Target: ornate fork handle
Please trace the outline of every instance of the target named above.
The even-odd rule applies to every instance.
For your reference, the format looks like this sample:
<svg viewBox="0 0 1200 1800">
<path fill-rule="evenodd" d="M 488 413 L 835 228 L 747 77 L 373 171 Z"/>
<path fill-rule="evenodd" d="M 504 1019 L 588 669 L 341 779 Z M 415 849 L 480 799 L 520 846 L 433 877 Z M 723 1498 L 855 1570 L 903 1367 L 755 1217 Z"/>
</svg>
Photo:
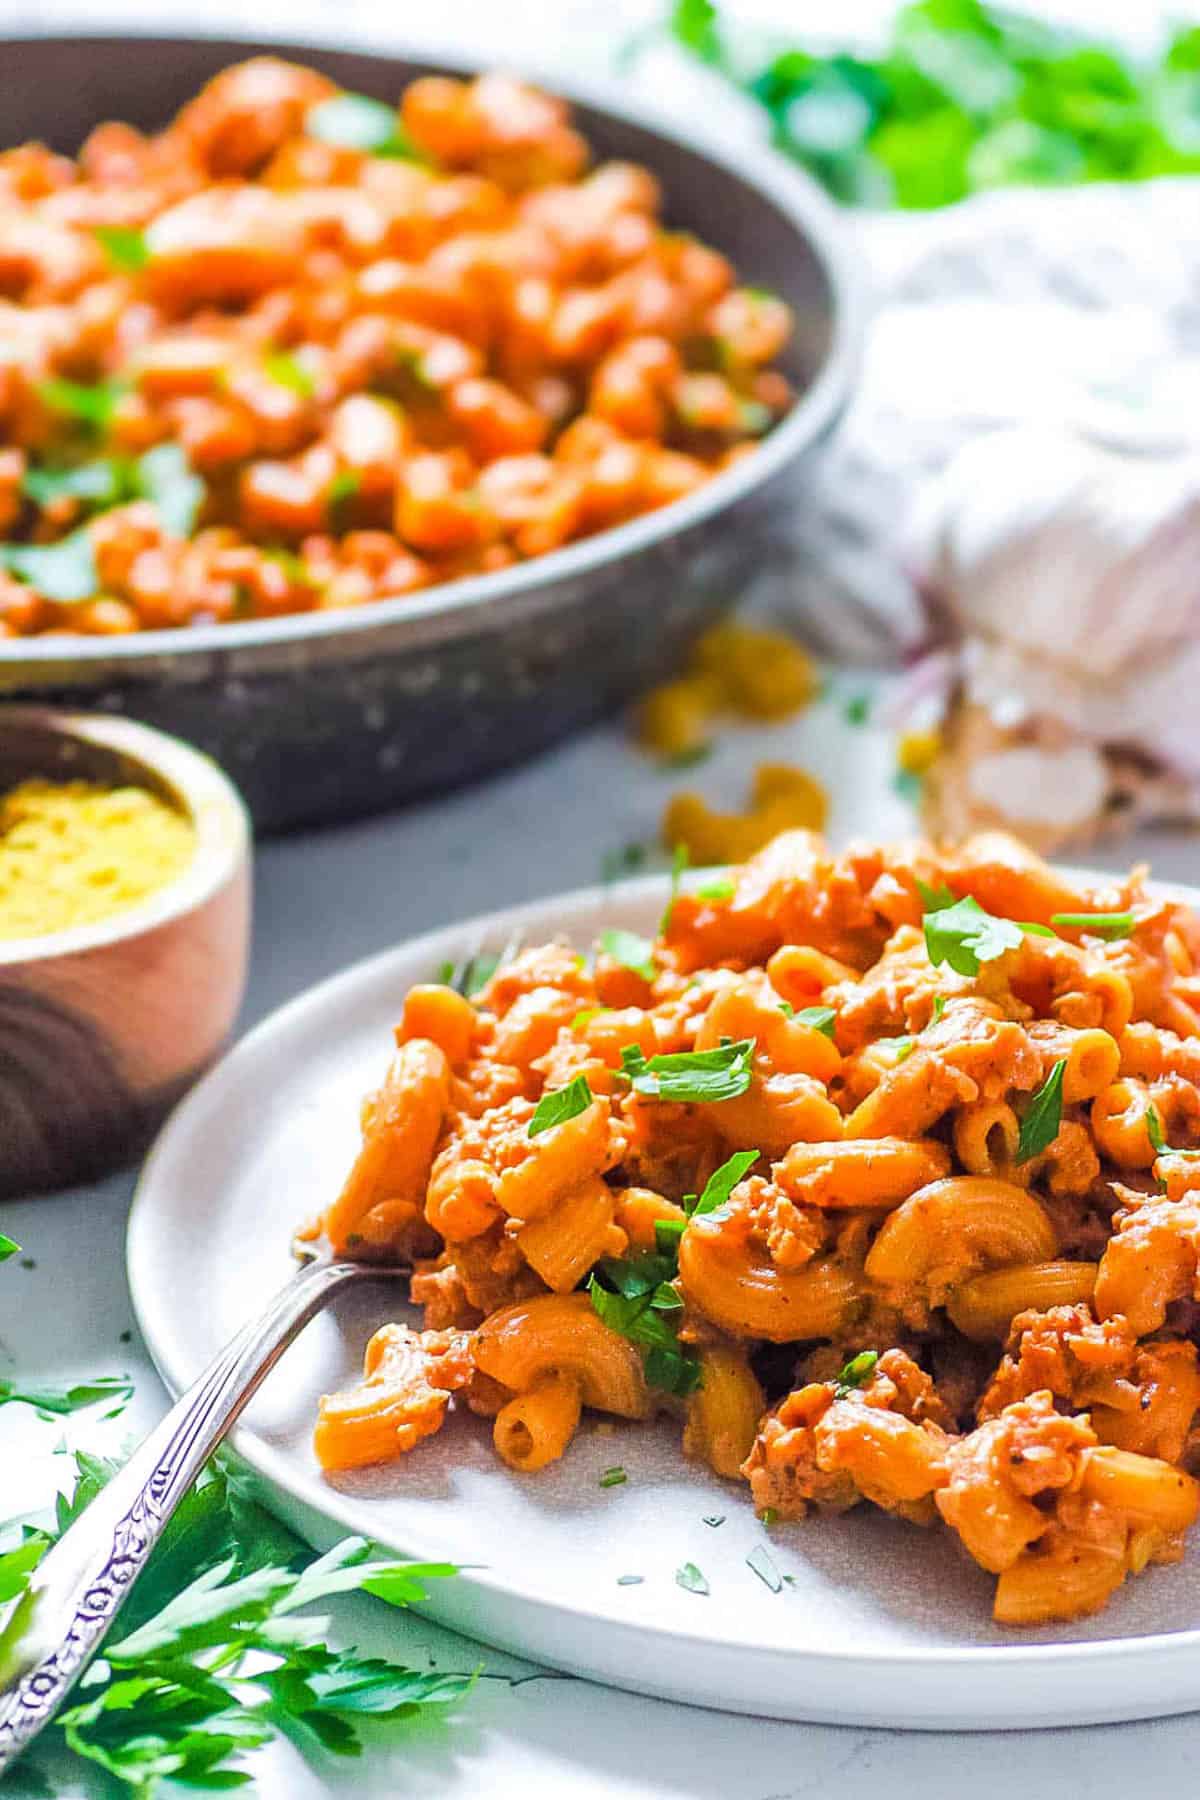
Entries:
<svg viewBox="0 0 1200 1800">
<path fill-rule="evenodd" d="M 261 1316 L 237 1335 L 43 1559 L 0 1641 L 0 1774 L 8 1768 L 58 1711 L 115 1618 L 181 1499 L 287 1346 L 337 1289 L 373 1273 L 361 1265 L 316 1260 L 298 1270 Z"/>
</svg>

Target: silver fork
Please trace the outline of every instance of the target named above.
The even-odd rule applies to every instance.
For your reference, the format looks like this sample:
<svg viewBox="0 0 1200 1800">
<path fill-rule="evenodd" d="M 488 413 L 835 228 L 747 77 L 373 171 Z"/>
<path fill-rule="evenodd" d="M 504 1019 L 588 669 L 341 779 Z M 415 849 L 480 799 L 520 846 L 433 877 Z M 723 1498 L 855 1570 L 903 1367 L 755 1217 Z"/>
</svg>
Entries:
<svg viewBox="0 0 1200 1800">
<path fill-rule="evenodd" d="M 356 1282 L 408 1278 L 411 1268 L 334 1260 L 327 1246 L 294 1240 L 293 1251 L 302 1264 L 263 1312 L 236 1335 L 45 1556 L 0 1634 L 0 1774 L 8 1768 L 57 1713 L 100 1645 L 182 1498 L 266 1377 L 301 1330 L 338 1292 Z M 466 994 L 483 949 L 478 945 L 454 966 L 449 983 Z M 522 946 L 518 936 L 503 946 L 496 967 L 511 961 Z"/>
</svg>

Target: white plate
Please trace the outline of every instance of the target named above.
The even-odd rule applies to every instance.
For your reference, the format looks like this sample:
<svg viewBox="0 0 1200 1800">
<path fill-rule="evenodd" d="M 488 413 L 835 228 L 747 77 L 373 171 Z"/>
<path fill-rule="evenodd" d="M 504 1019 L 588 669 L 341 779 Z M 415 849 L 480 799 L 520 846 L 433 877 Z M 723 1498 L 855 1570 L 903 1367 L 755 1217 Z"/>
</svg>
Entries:
<svg viewBox="0 0 1200 1800">
<path fill-rule="evenodd" d="M 394 1466 L 327 1482 L 309 1447 L 316 1398 L 357 1372 L 366 1340 L 382 1320 L 404 1314 L 394 1287 L 356 1290 L 308 1328 L 246 1414 L 233 1444 L 262 1479 L 264 1500 L 315 1545 L 326 1547 L 346 1532 L 362 1533 L 403 1554 L 483 1566 L 434 1587 L 428 1611 L 446 1624 L 531 1658 L 633 1690 L 737 1711 L 835 1723 L 967 1729 L 1108 1722 L 1188 1711 L 1200 1701 L 1200 1557 L 1130 1580 L 1099 1619 L 1021 1634 L 990 1622 L 992 1580 L 961 1555 L 948 1533 L 919 1531 L 866 1508 L 845 1517 L 772 1528 L 769 1554 L 789 1582 L 773 1594 L 744 1561 L 768 1536 L 754 1518 L 746 1485 L 726 1483 L 682 1460 L 676 1427 L 591 1423 L 559 1464 L 534 1477 L 514 1475 L 493 1457 L 488 1423 L 453 1413 L 443 1432 Z M 664 882 L 654 878 L 546 901 L 426 936 L 326 981 L 258 1027 L 190 1096 L 165 1129 L 146 1166 L 130 1222 L 127 1263 L 138 1320 L 165 1383 L 178 1393 L 289 1272 L 290 1231 L 335 1193 L 357 1142 L 358 1100 L 382 1073 L 405 990 L 483 936 L 496 948 L 516 929 L 533 941 L 564 933 L 582 947 L 607 923 L 651 932 L 664 902 Z M 673 1572 L 691 1560 L 711 1584 L 707 1598 L 680 1589 Z M 628 1470 L 627 1484 L 601 1490 L 599 1474 L 616 1463 Z"/>
</svg>

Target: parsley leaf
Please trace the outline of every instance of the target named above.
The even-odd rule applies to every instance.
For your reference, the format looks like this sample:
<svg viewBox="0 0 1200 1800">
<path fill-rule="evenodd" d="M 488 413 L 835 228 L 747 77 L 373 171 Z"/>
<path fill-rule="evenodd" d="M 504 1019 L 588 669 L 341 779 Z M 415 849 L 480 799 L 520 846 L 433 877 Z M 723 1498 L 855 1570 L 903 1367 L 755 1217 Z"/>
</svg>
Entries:
<svg viewBox="0 0 1200 1800">
<path fill-rule="evenodd" d="M 686 1197 L 684 1203 L 691 1216 L 702 1216 L 711 1214 L 726 1204 L 734 1188 L 744 1177 L 761 1155 L 756 1149 L 735 1153 L 710 1176 L 701 1194 L 691 1207 L 687 1208 Z"/>
<path fill-rule="evenodd" d="M 625 1586 L 640 1585 L 644 1583 L 644 1576 L 633 1574 L 626 1574 L 617 1578 L 617 1585 Z"/>
<path fill-rule="evenodd" d="M 792 1011 L 789 1015 L 797 1022 L 821 1033 L 831 1040 L 833 1040 L 836 1015 L 834 1008 L 823 1006 L 811 1006 L 802 1009 L 798 1012 Z"/>
<path fill-rule="evenodd" d="M 735 884 L 733 880 L 728 878 L 721 878 L 701 885 L 694 890 L 696 897 L 710 901 L 724 901 L 732 898 L 735 892 Z"/>
<path fill-rule="evenodd" d="M 563 1087 L 543 1094 L 538 1102 L 528 1126 L 528 1135 L 532 1138 L 581 1114 L 594 1100 L 586 1075 L 579 1074 Z"/>
<path fill-rule="evenodd" d="M 1067 1062 L 1065 1058 L 1058 1061 L 1035 1094 L 1021 1122 L 1015 1162 L 1021 1165 L 1047 1148 L 1058 1135 L 1062 1112 L 1062 1089 Z"/>
<path fill-rule="evenodd" d="M 915 883 L 925 912 L 935 912 L 953 906 L 955 899 L 953 892 L 943 884 L 932 887 L 924 882 L 921 878 L 915 877 Z"/>
<path fill-rule="evenodd" d="M 193 471 L 181 445 L 166 443 L 149 450 L 137 460 L 137 489 L 155 506 L 164 530 L 175 537 L 190 538 L 206 493 L 204 483 Z"/>
<path fill-rule="evenodd" d="M 1022 933 L 1019 925 L 1009 920 L 997 918 L 985 911 L 973 897 L 969 896 L 948 906 L 925 913 L 924 932 L 929 959 L 935 965 L 947 964 L 957 973 L 967 976 L 977 975 L 982 962 L 993 960 L 1021 944 Z"/>
<path fill-rule="evenodd" d="M 102 381 L 92 384 L 82 384 L 59 377 L 52 377 L 40 382 L 37 393 L 45 404 L 97 432 L 104 432 L 111 422 L 114 413 L 126 390 L 126 384 L 118 381 Z"/>
<path fill-rule="evenodd" d="M 755 1546 L 745 1560 L 747 1565 L 772 1593 L 777 1594 L 782 1591 L 783 1581 L 766 1546 Z"/>
<path fill-rule="evenodd" d="M 598 1485 L 603 1489 L 626 1483 L 628 1478 L 625 1469 L 618 1465 L 606 1469 L 600 1477 Z"/>
<path fill-rule="evenodd" d="M 656 1249 L 659 1254 L 677 1259 L 679 1240 L 686 1226 L 686 1220 L 678 1219 L 655 1220 L 655 1237 Z"/>
<path fill-rule="evenodd" d="M 0 1263 L 19 1253 L 20 1247 L 16 1242 L 4 1234 L 0 1232 Z"/>
<path fill-rule="evenodd" d="M 218 1466 L 206 1470 L 173 1517 L 123 1615 L 133 1626 L 101 1655 L 84 1678 L 79 1699 L 56 1723 L 70 1749 L 121 1782 L 140 1800 L 149 1800 L 162 1780 L 217 1790 L 247 1785 L 253 1780 L 238 1760 L 285 1731 L 301 1749 L 353 1756 L 360 1752 L 358 1720 L 404 1720 L 423 1707 L 451 1705 L 469 1691 L 474 1676 L 413 1669 L 324 1644 L 325 1619 L 295 1616 L 300 1608 L 335 1593 L 365 1591 L 402 1606 L 423 1599 L 425 1580 L 455 1573 L 451 1565 L 418 1565 L 376 1560 L 364 1540 L 351 1538 L 319 1560 L 254 1502 L 243 1478 Z M 21 1543 L 0 1557 L 0 1600 L 19 1599 L 54 1534 L 27 1527 Z M 59 1505 L 57 1533 L 78 1517 L 116 1467 L 77 1452 L 75 1493 Z M 19 1611 L 9 1621 L 20 1630 Z"/>
<path fill-rule="evenodd" d="M 621 1053 L 624 1072 L 629 1076 L 634 1091 L 647 1097 L 686 1103 L 716 1102 L 737 1097 L 750 1087 L 755 1039 L 744 1039 L 708 1051 L 657 1055 L 647 1060 L 638 1046 L 626 1046 Z"/>
<path fill-rule="evenodd" d="M 112 267 L 123 272 L 135 273 L 144 268 L 150 259 L 150 252 L 144 233 L 136 228 L 117 225 L 97 225 L 92 228 L 93 234 L 104 250 Z"/>
<path fill-rule="evenodd" d="M 1148 1138 L 1153 1148 L 1157 1154 L 1163 1154 L 1169 1149 L 1158 1110 L 1154 1103 L 1146 1107 L 1145 1122 Z"/>
<path fill-rule="evenodd" d="M 394 107 L 365 96 L 343 91 L 309 108 L 305 121 L 305 134 L 324 142 L 386 158 L 420 161 L 428 160 L 404 130 Z"/>
<path fill-rule="evenodd" d="M 944 1013 L 946 1005 L 946 997 L 940 993 L 934 997 L 929 1026 L 931 1027 L 939 1023 Z"/>
<path fill-rule="evenodd" d="M 66 605 L 90 599 L 98 588 L 98 579 L 90 537 L 86 528 L 80 528 L 50 545 L 0 544 L 0 565 L 19 580 L 35 588 L 48 600 Z"/>
<path fill-rule="evenodd" d="M 669 1284 L 676 1272 L 673 1256 L 642 1253 L 631 1258 L 602 1258 L 590 1277 L 588 1290 L 594 1310 L 608 1326 L 641 1348 L 647 1381 L 652 1388 L 685 1397 L 700 1384 L 700 1362 L 679 1345 L 674 1315 L 683 1309 L 678 1294 Z"/>
<path fill-rule="evenodd" d="M 1106 913 L 1057 913 L 1051 916 L 1051 925 L 1111 940 L 1128 937 L 1135 926 L 1135 914 L 1131 911 Z"/>
<path fill-rule="evenodd" d="M 326 497 L 326 509 L 332 531 L 337 535 L 343 535 L 349 527 L 351 502 L 358 496 L 361 488 L 361 477 L 355 470 L 344 469 L 336 472 L 331 479 Z"/>
<path fill-rule="evenodd" d="M 23 492 L 43 509 L 62 498 L 81 500 L 102 508 L 117 504 L 132 491 L 132 469 L 125 459 L 105 458 L 68 467 L 28 467 L 22 482 Z"/>
<path fill-rule="evenodd" d="M 312 374 L 295 354 L 288 350 L 274 349 L 266 352 L 262 359 L 264 369 L 272 382 L 288 389 L 306 398 L 312 398 L 316 385 Z"/>
<path fill-rule="evenodd" d="M 682 875 L 689 865 L 689 853 L 686 845 L 678 842 L 673 849 L 669 896 L 660 921 L 660 935 L 665 937 L 668 933 L 675 904 L 678 897 Z"/>
<path fill-rule="evenodd" d="M 603 953 L 622 966 L 639 975 L 649 983 L 656 979 L 658 971 L 654 961 L 653 946 L 650 941 L 630 931 L 617 928 L 608 928 L 601 932 L 599 942 Z"/>
<path fill-rule="evenodd" d="M 63 1388 L 51 1386 L 25 1388 L 7 1380 L 0 1380 L 0 1404 L 19 1403 L 31 1406 L 45 1419 L 71 1414 L 102 1403 L 106 1404 L 105 1418 L 114 1418 L 125 1409 L 133 1395 L 134 1385 L 128 1377 L 109 1376 Z"/>
<path fill-rule="evenodd" d="M 867 1350 L 859 1353 L 844 1365 L 834 1383 L 835 1398 L 842 1399 L 862 1386 L 872 1375 L 879 1360 L 879 1352 Z"/>
<path fill-rule="evenodd" d="M 703 1596 L 711 1594 L 709 1584 L 700 1569 L 693 1562 L 686 1562 L 675 1573 L 675 1581 L 679 1586 L 687 1591 Z"/>
</svg>

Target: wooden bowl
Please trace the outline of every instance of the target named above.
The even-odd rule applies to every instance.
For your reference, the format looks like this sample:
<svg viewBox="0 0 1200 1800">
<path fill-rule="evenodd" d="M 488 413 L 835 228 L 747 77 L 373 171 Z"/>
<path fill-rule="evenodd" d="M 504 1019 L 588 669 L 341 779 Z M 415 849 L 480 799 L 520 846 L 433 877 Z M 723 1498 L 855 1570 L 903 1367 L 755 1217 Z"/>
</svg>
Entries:
<svg viewBox="0 0 1200 1800">
<path fill-rule="evenodd" d="M 196 830 L 196 850 L 185 872 L 140 903 L 97 923 L 36 937 L 0 940 L 0 1197 L 9 1198 L 96 1178 L 134 1155 L 177 1097 L 213 1059 L 229 1035 L 244 992 L 250 925 L 250 837 L 247 816 L 236 791 L 212 761 L 167 735 L 127 720 L 10 706 L 0 708 L 0 792 L 32 777 L 139 785 L 170 801 L 188 815 Z"/>
</svg>

